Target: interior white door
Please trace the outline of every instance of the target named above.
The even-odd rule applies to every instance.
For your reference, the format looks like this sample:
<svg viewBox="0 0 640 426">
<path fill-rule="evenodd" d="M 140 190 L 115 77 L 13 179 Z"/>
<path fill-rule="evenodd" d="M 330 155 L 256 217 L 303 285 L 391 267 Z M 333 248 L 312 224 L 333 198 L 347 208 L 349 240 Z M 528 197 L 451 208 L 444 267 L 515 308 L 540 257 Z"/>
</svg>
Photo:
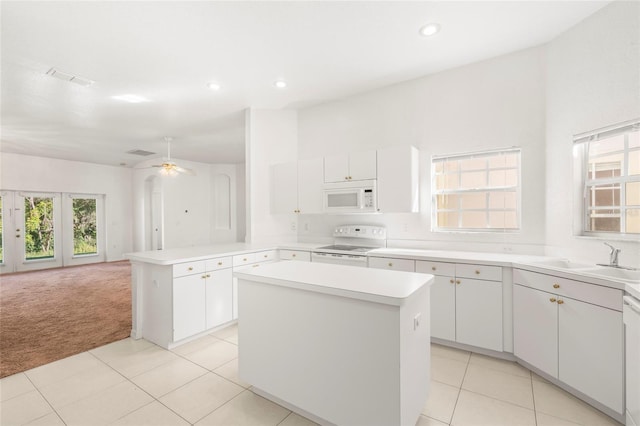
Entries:
<svg viewBox="0 0 640 426">
<path fill-rule="evenodd" d="M 16 231 L 15 220 L 15 212 L 13 207 L 14 201 L 13 191 L 2 191 L 0 194 L 0 273 L 6 273 L 15 272 L 16 254 L 15 247 L 16 241 L 20 236 L 20 231 Z"/>
</svg>

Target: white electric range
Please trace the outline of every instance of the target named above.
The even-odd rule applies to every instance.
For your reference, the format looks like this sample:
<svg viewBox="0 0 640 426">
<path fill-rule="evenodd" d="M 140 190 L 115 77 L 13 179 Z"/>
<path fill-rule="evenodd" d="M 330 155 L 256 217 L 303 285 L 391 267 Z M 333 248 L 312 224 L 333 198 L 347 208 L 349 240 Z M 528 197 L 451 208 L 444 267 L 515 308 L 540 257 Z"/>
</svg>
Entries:
<svg viewBox="0 0 640 426">
<path fill-rule="evenodd" d="M 311 254 L 311 258 L 312 262 L 317 262 L 367 267 L 367 252 L 377 248 L 382 248 L 386 247 L 386 228 L 381 226 L 365 225 L 343 225 L 335 228 L 333 233 L 334 241 L 334 245 L 320 247 L 314 250 Z"/>
</svg>

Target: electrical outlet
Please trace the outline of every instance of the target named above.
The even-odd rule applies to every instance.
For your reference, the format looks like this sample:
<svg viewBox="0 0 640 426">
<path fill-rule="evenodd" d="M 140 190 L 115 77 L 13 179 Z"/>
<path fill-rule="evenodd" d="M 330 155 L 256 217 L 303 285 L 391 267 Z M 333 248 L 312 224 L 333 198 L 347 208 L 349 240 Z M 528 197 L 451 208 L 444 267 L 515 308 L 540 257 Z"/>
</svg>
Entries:
<svg viewBox="0 0 640 426">
<path fill-rule="evenodd" d="M 421 313 L 419 313 L 414 316 L 414 330 L 418 330 L 417 329 L 420 325 L 421 317 Z"/>
</svg>

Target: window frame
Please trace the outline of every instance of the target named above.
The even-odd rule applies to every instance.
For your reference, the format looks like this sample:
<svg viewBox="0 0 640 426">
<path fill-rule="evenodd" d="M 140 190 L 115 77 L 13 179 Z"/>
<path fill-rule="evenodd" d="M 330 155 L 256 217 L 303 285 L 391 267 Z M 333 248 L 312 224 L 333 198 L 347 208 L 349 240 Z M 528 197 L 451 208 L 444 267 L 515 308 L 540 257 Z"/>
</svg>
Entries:
<svg viewBox="0 0 640 426">
<path fill-rule="evenodd" d="M 579 209 L 579 223 L 574 228 L 574 235 L 580 237 L 621 240 L 636 240 L 640 239 L 640 233 L 621 231 L 626 228 L 626 209 L 639 209 L 640 205 L 627 206 L 626 201 L 626 187 L 628 183 L 640 182 L 640 175 L 629 176 L 628 172 L 630 152 L 635 151 L 640 151 L 640 147 L 629 148 L 628 133 L 640 131 L 640 118 L 638 118 L 579 134 L 573 136 L 574 168 L 574 192 L 578 198 L 574 203 L 575 207 Z M 620 135 L 625 135 L 623 149 L 604 153 L 600 156 L 609 156 L 615 154 L 622 154 L 621 175 L 603 178 L 590 178 L 591 171 L 589 165 L 589 143 L 602 141 Z M 589 213 L 593 210 L 618 210 L 619 214 L 615 216 L 620 218 L 620 231 L 616 232 L 610 231 L 597 231 L 590 230 L 590 222 L 592 217 Z M 590 194 L 598 185 L 605 185 L 618 186 L 619 194 L 619 205 L 599 206 L 590 206 Z"/>
<path fill-rule="evenodd" d="M 454 154 L 438 155 L 432 155 L 430 163 L 431 167 L 431 231 L 441 233 L 479 233 L 502 234 L 506 233 L 515 234 L 522 232 L 522 205 L 521 201 L 522 181 L 522 152 L 521 147 L 512 147 Z M 497 156 L 505 154 L 517 154 L 515 167 L 490 168 L 488 161 L 484 171 L 487 179 L 491 170 L 515 170 L 517 175 L 517 184 L 513 186 L 490 186 L 487 180 L 486 186 L 453 190 L 449 189 L 437 190 L 437 180 L 436 163 L 441 162 Z M 490 221 L 489 217 L 485 217 L 486 228 L 468 228 L 460 226 L 461 213 L 458 218 L 458 227 L 441 227 L 438 223 L 438 213 L 445 211 L 456 211 L 460 213 L 464 211 L 473 211 L 471 210 L 483 211 L 488 215 L 490 211 L 515 212 L 516 218 L 516 228 L 489 228 Z M 462 209 L 459 204 L 455 209 L 438 209 L 437 199 L 439 195 L 447 195 L 452 194 L 459 195 L 477 193 L 482 192 L 515 192 L 515 208 L 511 209 L 504 208 L 500 209 L 490 208 L 489 198 L 484 209 Z M 458 170 L 459 176 L 462 171 Z"/>
</svg>

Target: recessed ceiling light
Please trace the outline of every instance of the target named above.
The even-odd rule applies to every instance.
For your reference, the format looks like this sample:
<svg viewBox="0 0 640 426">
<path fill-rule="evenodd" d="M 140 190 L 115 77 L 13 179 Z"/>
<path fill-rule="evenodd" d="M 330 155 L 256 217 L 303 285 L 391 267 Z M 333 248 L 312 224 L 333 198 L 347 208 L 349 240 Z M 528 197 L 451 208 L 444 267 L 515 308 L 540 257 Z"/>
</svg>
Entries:
<svg viewBox="0 0 640 426">
<path fill-rule="evenodd" d="M 440 24 L 436 23 L 430 23 L 423 26 L 420 30 L 420 34 L 423 36 L 427 37 L 432 36 L 438 33 L 441 29 Z"/>
<path fill-rule="evenodd" d="M 138 95 L 132 94 L 122 94 L 124 95 L 119 95 L 113 96 L 110 98 L 117 100 L 123 101 L 131 103 L 136 103 L 149 102 L 149 99 L 146 98 Z"/>
<path fill-rule="evenodd" d="M 274 86 L 281 89 L 287 87 L 287 83 L 283 80 L 278 80 L 274 82 Z"/>
<path fill-rule="evenodd" d="M 216 91 L 220 90 L 221 87 L 220 84 L 214 82 L 210 82 L 209 84 L 208 82 L 208 88 L 212 90 Z"/>
</svg>

